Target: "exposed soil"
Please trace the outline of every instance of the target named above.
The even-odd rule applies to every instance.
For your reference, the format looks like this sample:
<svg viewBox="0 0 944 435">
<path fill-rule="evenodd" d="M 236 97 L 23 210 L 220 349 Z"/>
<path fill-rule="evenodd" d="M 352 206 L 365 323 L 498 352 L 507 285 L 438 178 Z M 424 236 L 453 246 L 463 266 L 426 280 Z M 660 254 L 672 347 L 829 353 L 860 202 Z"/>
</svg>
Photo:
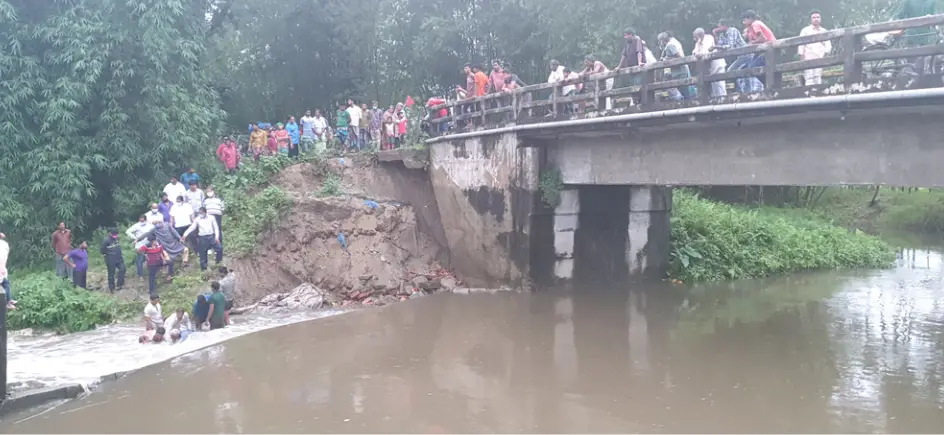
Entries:
<svg viewBox="0 0 944 435">
<path fill-rule="evenodd" d="M 434 291 L 442 286 L 439 278 L 447 277 L 447 284 L 456 285 L 446 269 L 449 260 L 431 187 L 424 171 L 376 165 L 365 158 L 335 158 L 328 163 L 342 179 L 342 196 L 319 197 L 323 182 L 312 164 L 304 163 L 287 168 L 273 179 L 273 184 L 283 189 L 294 201 L 290 214 L 264 235 L 255 253 L 246 258 L 228 261 L 239 276 L 237 300 L 241 304 L 253 303 L 270 294 L 290 291 L 301 284 L 310 283 L 326 293 L 325 303 L 331 305 L 348 305 L 352 303 L 383 304 L 406 298 L 417 290 Z M 343 248 L 338 238 L 339 231 L 343 231 L 347 249 Z"/>
</svg>

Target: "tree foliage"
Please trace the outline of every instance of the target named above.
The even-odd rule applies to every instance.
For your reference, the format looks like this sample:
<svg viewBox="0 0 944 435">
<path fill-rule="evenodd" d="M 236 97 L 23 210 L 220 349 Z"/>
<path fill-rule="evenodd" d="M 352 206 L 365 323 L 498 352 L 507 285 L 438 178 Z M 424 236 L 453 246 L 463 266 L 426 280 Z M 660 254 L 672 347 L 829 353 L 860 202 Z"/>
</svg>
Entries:
<svg viewBox="0 0 944 435">
<path fill-rule="evenodd" d="M 378 99 L 384 106 L 412 94 L 416 99 L 445 94 L 465 80 L 460 71 L 463 64 L 501 59 L 527 83 L 544 81 L 551 57 L 575 68 L 588 53 L 613 66 L 619 61 L 622 29 L 631 25 L 652 44 L 657 31 L 673 30 L 690 49 L 690 33 L 696 27 L 710 28 L 722 18 L 736 22 L 742 10 L 756 9 L 779 36 L 797 35 L 813 7 L 821 10 L 828 28 L 889 18 L 901 0 L 773 1 L 710 0 L 635 1 L 593 0 L 575 3 L 547 0 L 0 0 L 0 131 L 5 139 L 0 145 L 3 187 L 0 191 L 0 225 L 15 244 L 14 260 L 49 258 L 48 235 L 59 220 L 81 231 L 130 219 L 154 199 L 167 177 L 193 165 L 208 173 L 215 137 L 225 129 L 242 131 L 247 122 L 283 119 L 309 108 L 323 108 L 332 117 L 334 103 L 343 98 Z"/>
<path fill-rule="evenodd" d="M 825 26 L 836 27 L 890 18 L 901 0 L 841 0 L 825 3 L 814 0 L 773 1 L 707 0 L 681 0 L 666 2 L 651 0 L 592 0 L 576 4 L 547 0 L 217 0 L 218 10 L 227 12 L 219 31 L 215 35 L 218 82 L 224 89 L 224 104 L 235 126 L 263 119 L 280 119 L 310 107 L 332 109 L 337 100 L 350 97 L 379 100 L 384 105 L 403 100 L 405 95 L 424 96 L 447 93 L 456 85 L 465 83 L 460 69 L 467 62 L 487 63 L 499 58 L 529 84 L 546 80 L 548 59 L 555 58 L 575 69 L 589 53 L 611 66 L 618 64 L 624 28 L 632 26 L 652 45 L 658 32 L 671 29 L 690 50 L 692 31 L 697 27 L 712 28 L 723 18 L 739 26 L 741 12 L 755 8 L 779 36 L 797 35 L 815 8 L 822 12 Z"/>
<path fill-rule="evenodd" d="M 17 247 L 15 260 L 48 258 L 48 237 L 59 220 L 81 230 L 114 222 L 119 216 L 142 212 L 168 175 L 179 171 L 205 148 L 223 115 L 205 67 L 208 1 L 174 0 L 57 0 L 53 1 L 0 0 L 0 79 L 0 129 L 5 139 L 0 145 L 0 168 L 3 172 L 3 187 L 0 191 L 0 220 Z"/>
</svg>

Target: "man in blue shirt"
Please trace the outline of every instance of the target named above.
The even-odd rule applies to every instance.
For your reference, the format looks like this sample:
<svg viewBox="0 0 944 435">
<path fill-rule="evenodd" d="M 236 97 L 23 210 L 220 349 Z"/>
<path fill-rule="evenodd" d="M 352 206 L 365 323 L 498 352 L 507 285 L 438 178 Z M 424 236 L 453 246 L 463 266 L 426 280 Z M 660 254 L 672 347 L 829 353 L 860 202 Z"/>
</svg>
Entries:
<svg viewBox="0 0 944 435">
<path fill-rule="evenodd" d="M 297 154 L 299 150 L 300 138 L 300 132 L 298 124 L 297 124 L 294 116 L 291 116 L 288 121 L 285 127 L 286 130 L 289 134 L 291 142 L 296 154 Z"/>
<path fill-rule="evenodd" d="M 198 173 L 196 173 L 194 168 L 188 168 L 190 169 L 179 177 L 180 182 L 187 186 L 191 185 L 193 183 L 199 184 L 201 179 Z"/>
</svg>

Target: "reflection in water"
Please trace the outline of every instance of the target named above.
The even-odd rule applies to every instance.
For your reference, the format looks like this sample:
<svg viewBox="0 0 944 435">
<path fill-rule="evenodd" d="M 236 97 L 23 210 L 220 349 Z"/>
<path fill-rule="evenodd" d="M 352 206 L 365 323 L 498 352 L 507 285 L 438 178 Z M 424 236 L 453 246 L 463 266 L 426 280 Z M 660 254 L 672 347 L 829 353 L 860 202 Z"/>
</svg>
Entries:
<svg viewBox="0 0 944 435">
<path fill-rule="evenodd" d="M 941 355 L 944 350 L 944 260 L 938 252 L 919 251 L 901 257 L 897 269 L 851 273 L 824 273 L 696 287 L 687 291 L 677 287 L 650 284 L 642 288 L 588 288 L 566 294 L 439 296 L 252 334 L 141 370 L 88 396 L 21 423 L 19 417 L 0 421 L 0 432 L 140 432 L 142 428 L 164 432 L 400 432 L 423 433 L 486 432 L 937 432 L 944 426 Z"/>
</svg>

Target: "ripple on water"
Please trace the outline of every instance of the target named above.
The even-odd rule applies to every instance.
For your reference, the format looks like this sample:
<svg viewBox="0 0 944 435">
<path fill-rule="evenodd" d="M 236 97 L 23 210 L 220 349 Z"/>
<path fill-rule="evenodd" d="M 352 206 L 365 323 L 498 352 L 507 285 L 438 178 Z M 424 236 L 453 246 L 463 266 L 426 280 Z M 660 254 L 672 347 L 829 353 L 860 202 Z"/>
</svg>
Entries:
<svg viewBox="0 0 944 435">
<path fill-rule="evenodd" d="M 137 369 L 197 350 L 201 348 L 254 332 L 290 324 L 344 313 L 347 310 L 327 310 L 323 311 L 263 316 L 234 316 L 231 325 L 225 329 L 196 333 L 183 342 L 175 344 L 140 344 L 136 341 L 143 330 L 141 325 L 118 324 L 100 327 L 95 330 L 59 336 L 11 336 L 8 340 L 8 382 L 29 387 L 95 383 L 103 376 Z"/>
</svg>

